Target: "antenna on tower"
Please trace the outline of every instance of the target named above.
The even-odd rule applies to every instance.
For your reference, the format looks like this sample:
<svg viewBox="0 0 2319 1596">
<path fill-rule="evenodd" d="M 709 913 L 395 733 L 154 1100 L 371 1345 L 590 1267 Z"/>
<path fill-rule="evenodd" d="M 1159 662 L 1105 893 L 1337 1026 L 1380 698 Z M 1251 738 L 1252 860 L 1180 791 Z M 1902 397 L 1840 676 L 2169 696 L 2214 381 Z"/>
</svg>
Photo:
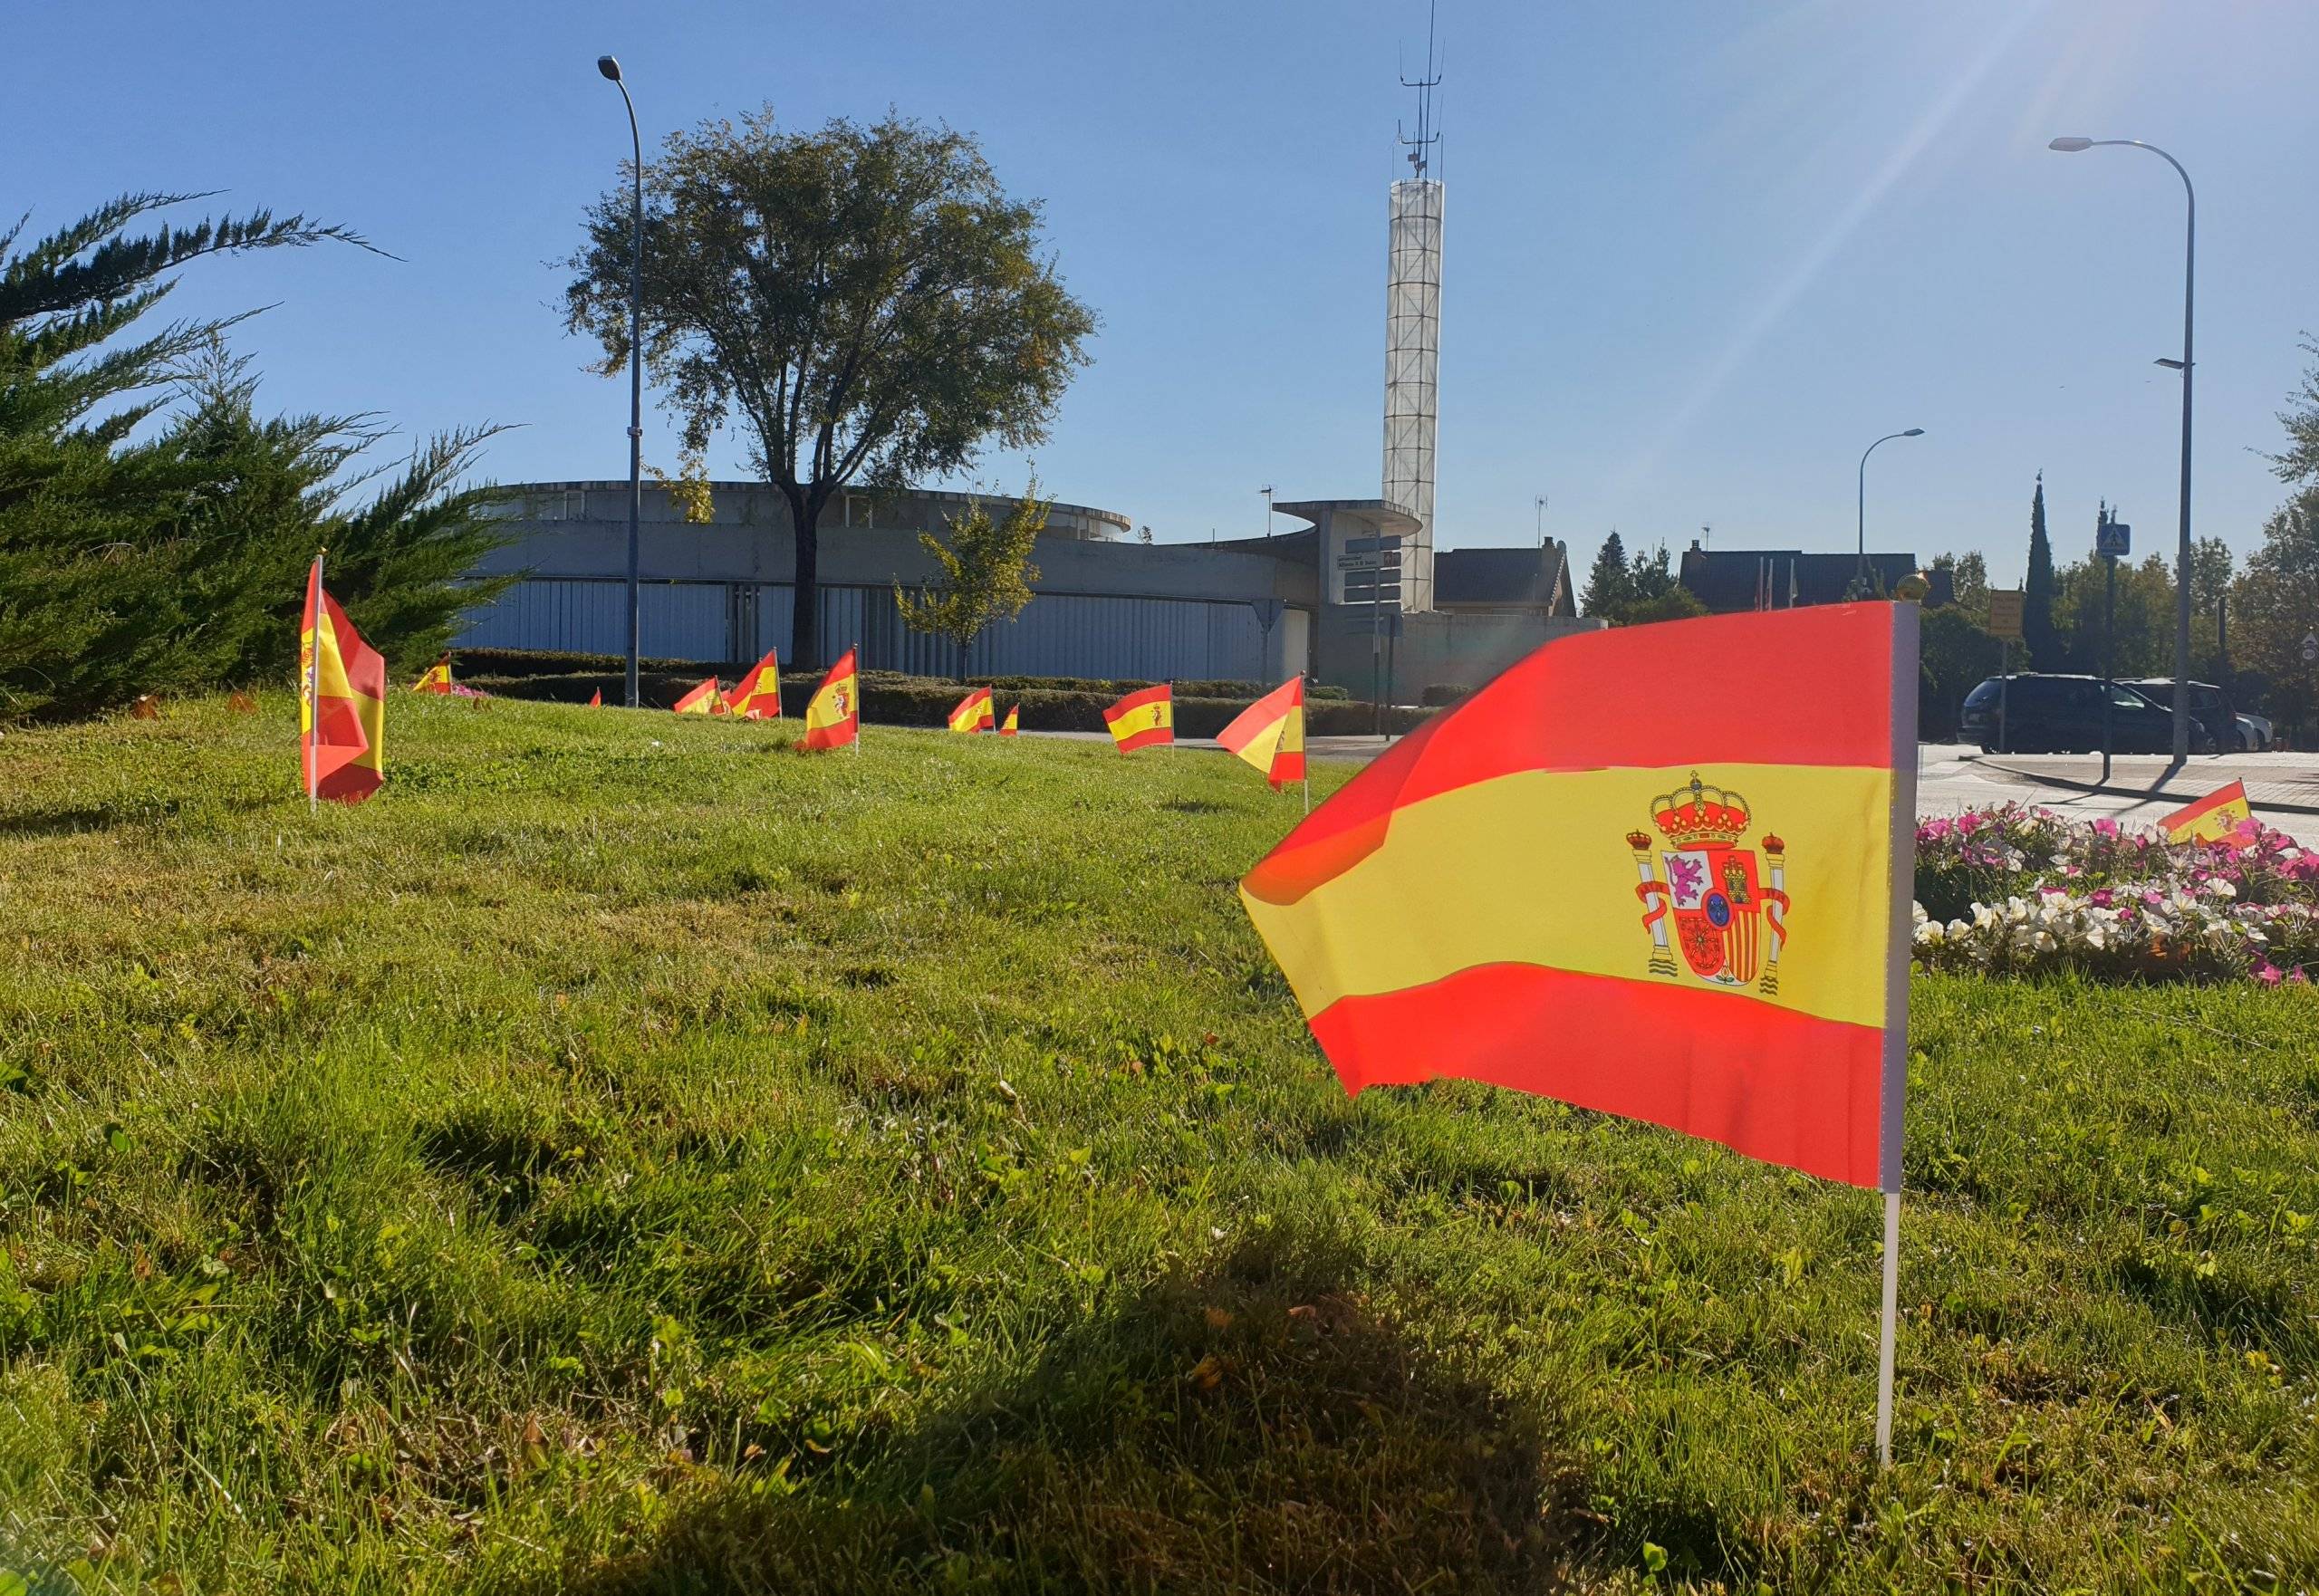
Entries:
<svg viewBox="0 0 2319 1596">
<path fill-rule="evenodd" d="M 1397 118 L 1397 141 L 1410 149 L 1406 159 L 1413 168 L 1413 177 L 1423 180 L 1429 168 L 1434 147 L 1439 144 L 1440 136 L 1434 120 L 1432 91 L 1441 82 L 1435 53 L 1435 15 L 1438 0 L 1429 0 L 1427 62 L 1423 75 L 1415 81 L 1400 75 L 1401 85 L 1418 90 L 1418 108 L 1415 137 L 1406 136 Z"/>
</svg>

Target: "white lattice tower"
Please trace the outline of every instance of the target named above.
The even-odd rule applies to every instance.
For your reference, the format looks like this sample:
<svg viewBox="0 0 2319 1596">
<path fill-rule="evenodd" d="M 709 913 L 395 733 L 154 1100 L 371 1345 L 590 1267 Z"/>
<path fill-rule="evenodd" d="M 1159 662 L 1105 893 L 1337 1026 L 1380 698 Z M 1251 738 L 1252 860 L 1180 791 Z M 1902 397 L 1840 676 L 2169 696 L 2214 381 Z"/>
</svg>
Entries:
<svg viewBox="0 0 2319 1596">
<path fill-rule="evenodd" d="M 1410 510 L 1420 523 L 1418 532 L 1404 543 L 1401 589 L 1404 610 L 1430 611 L 1433 603 L 1433 521 L 1444 187 L 1439 181 L 1417 178 L 1395 182 L 1391 187 L 1389 255 L 1388 341 L 1383 443 L 1383 497 Z"/>
</svg>

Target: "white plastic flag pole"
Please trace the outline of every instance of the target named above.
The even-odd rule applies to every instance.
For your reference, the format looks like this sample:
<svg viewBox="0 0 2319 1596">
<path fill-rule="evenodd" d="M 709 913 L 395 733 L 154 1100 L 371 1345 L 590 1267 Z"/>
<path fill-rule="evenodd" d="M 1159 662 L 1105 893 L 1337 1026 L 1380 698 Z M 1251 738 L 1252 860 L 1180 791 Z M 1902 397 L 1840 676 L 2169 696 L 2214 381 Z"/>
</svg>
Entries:
<svg viewBox="0 0 2319 1596">
<path fill-rule="evenodd" d="M 1892 604 L 1891 684 L 1891 794 L 1889 818 L 1889 909 L 1883 1042 L 1880 1096 L 1880 1186 L 1884 1197 L 1884 1246 L 1881 1290 L 1876 1439 L 1880 1467 L 1891 1466 L 1894 1403 L 1904 1097 L 1908 1055 L 1908 995 L 1913 938 L 1913 900 L 1917 771 L 1917 686 L 1920 671 L 1920 609 L 1914 601 Z"/>
<path fill-rule="evenodd" d="M 1891 1467 L 1895 1378 L 1900 1195 L 1897 1190 L 1884 1193 L 1884 1235 L 1876 1440 L 1880 1467 Z"/>
<path fill-rule="evenodd" d="M 313 596 L 310 652 L 305 688 L 304 744 L 302 752 L 311 815 L 318 812 L 319 694 L 322 634 L 326 616 L 326 602 L 322 590 L 325 550 L 318 550 L 313 573 Z"/>
</svg>

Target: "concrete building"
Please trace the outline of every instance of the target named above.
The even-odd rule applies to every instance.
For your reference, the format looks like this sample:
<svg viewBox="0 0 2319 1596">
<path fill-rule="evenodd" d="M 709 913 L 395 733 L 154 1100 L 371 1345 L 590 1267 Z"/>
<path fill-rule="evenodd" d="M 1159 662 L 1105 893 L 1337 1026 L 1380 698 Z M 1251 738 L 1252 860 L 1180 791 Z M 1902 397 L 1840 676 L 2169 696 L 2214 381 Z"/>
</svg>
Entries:
<svg viewBox="0 0 2319 1596">
<path fill-rule="evenodd" d="M 1015 621 L 996 623 L 974 643 L 969 672 L 1117 678 L 1277 680 L 1303 670 L 1365 696 L 1375 687 L 1408 702 L 1429 686 L 1474 686 L 1554 634 L 1594 624 L 1573 619 L 1564 549 L 1443 551 L 1437 562 L 1457 606 L 1411 614 L 1400 578 L 1400 546 L 1414 520 L 1400 507 L 1375 500 L 1279 503 L 1277 511 L 1313 523 L 1305 533 L 1208 545 L 1135 542 L 1124 514 L 1058 503 L 1034 553 L 1034 598 Z M 689 524 L 663 487 L 645 487 L 641 543 L 641 652 L 717 665 L 753 660 L 771 647 L 788 658 L 794 548 L 785 501 L 762 484 L 713 484 L 711 522 Z M 626 483 L 594 481 L 519 485 L 508 516 L 511 543 L 484 562 L 483 572 L 518 576 L 497 601 L 467 613 L 464 645 L 617 654 L 625 650 Z M 903 627 L 892 595 L 939 578 L 918 534 L 943 532 L 967 495 L 916 491 L 843 495 L 827 511 L 820 536 L 820 626 L 828 650 L 857 646 L 865 668 L 953 675 L 960 666 L 954 644 Z M 1006 514 L 1013 501 L 989 497 L 993 514 Z"/>
</svg>

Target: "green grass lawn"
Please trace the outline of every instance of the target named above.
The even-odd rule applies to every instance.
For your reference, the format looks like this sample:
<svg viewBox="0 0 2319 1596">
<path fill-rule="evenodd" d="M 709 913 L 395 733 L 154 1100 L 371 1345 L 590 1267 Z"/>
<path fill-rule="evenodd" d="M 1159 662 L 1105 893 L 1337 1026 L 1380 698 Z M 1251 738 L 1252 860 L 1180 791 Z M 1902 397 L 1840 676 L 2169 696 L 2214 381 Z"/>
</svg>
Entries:
<svg viewBox="0 0 2319 1596">
<path fill-rule="evenodd" d="M 2318 1582 L 2319 1001 L 2311 992 L 1919 983 L 1910 1089 L 1896 1471 L 1871 1464 L 1879 1201 L 1651 1129 L 1462 1083 L 1343 1097 L 1236 901 L 1233 884 L 1300 811 L 1229 758 L 872 729 L 863 755 L 794 755 L 784 729 L 546 706 L 395 700 L 387 790 L 364 809 L 306 813 L 281 695 L 255 717 L 173 705 L 166 720 L 8 734 L 0 756 L 0 1564 L 45 1587 L 197 1591 L 1708 1591 L 2296 1590 Z"/>
</svg>

